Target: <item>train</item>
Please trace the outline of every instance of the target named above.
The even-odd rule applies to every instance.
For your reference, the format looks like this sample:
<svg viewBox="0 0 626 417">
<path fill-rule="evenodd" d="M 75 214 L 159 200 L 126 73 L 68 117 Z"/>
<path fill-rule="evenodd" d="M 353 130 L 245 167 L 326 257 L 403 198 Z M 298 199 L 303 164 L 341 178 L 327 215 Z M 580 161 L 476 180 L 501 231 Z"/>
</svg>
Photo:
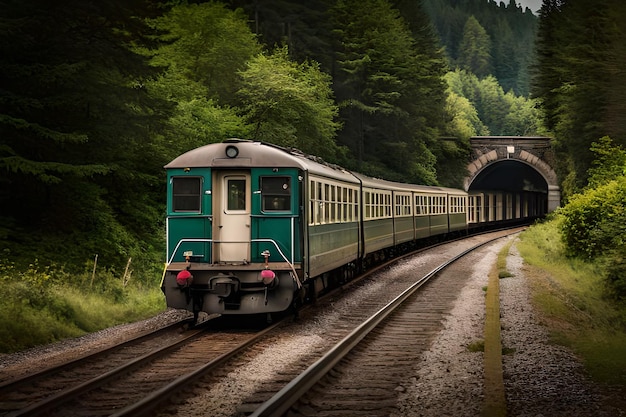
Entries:
<svg viewBox="0 0 626 417">
<path fill-rule="evenodd" d="M 164 167 L 167 173 L 166 260 L 161 286 L 168 307 L 192 312 L 196 321 L 200 313 L 224 315 L 271 315 L 297 309 L 306 302 L 346 282 L 372 265 L 431 240 L 469 233 L 473 230 L 513 221 L 522 221 L 539 217 L 545 213 L 545 202 L 537 193 L 487 191 L 470 193 L 459 189 L 401 183 L 368 177 L 295 150 L 257 141 L 231 139 L 197 148 L 180 155 Z"/>
</svg>

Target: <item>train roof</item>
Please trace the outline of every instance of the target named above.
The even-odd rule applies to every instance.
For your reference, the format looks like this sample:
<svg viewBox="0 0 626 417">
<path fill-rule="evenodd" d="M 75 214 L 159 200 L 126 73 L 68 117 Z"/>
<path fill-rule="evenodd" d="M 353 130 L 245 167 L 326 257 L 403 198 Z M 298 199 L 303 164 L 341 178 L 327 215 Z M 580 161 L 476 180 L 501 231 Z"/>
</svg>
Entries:
<svg viewBox="0 0 626 417">
<path fill-rule="evenodd" d="M 364 187 L 375 188 L 380 188 L 381 186 L 387 189 L 399 191 L 409 191 L 430 193 L 449 194 L 458 194 L 463 195 L 467 194 L 465 191 L 446 187 L 421 185 L 417 184 L 403 183 L 390 181 L 369 177 L 362 174 L 353 173 L 356 177 L 360 179 Z"/>
<path fill-rule="evenodd" d="M 163 167 L 167 169 L 211 167 L 228 168 L 262 167 L 273 168 L 296 168 L 318 175 L 357 184 L 361 182 L 365 187 L 386 189 L 434 193 L 468 194 L 461 190 L 443 187 L 411 184 L 395 182 L 373 178 L 365 175 L 349 171 L 339 166 L 325 162 L 320 158 L 305 154 L 300 151 L 262 142 L 238 139 L 230 139 L 223 142 L 210 144 L 191 150 L 179 156 Z M 235 147 L 238 151 L 236 156 L 227 157 L 227 149 Z"/>
<path fill-rule="evenodd" d="M 323 176 L 339 179 L 353 183 L 358 183 L 357 179 L 347 170 L 339 166 L 327 163 L 320 158 L 305 154 L 295 149 L 289 149 L 262 142 L 237 139 L 230 139 L 220 143 L 209 144 L 189 151 L 179 156 L 165 166 L 166 169 L 181 168 L 215 167 L 224 168 L 264 167 L 271 168 L 296 168 Z M 238 153 L 236 157 L 228 157 L 226 153 L 227 148 L 236 147 Z"/>
</svg>

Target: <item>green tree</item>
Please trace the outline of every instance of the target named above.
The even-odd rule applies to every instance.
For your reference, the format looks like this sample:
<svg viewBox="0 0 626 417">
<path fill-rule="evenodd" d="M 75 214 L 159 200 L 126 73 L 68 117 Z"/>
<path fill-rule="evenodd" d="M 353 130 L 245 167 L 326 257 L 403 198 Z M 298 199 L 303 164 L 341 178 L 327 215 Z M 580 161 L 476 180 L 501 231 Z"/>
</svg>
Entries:
<svg viewBox="0 0 626 417">
<path fill-rule="evenodd" d="M 626 144 L 626 119 L 623 115 L 626 109 L 623 98 L 624 88 L 624 40 L 626 36 L 626 8 L 623 3 L 615 0 L 605 0 L 595 3 L 593 9 L 580 2 L 568 0 L 546 0 L 542 6 L 539 32 L 537 73 L 533 85 L 533 94 L 540 100 L 545 117 L 545 124 L 554 133 L 555 139 L 554 147 L 559 157 L 557 171 L 563 180 L 564 196 L 570 195 L 584 188 L 587 184 L 589 169 L 593 165 L 594 156 L 590 149 L 591 143 L 608 134 L 619 145 Z"/>
<path fill-rule="evenodd" d="M 445 103 L 444 86 L 441 78 L 445 68 L 441 55 L 432 52 L 435 48 L 417 44 L 408 26 L 397 10 L 384 0 L 373 0 L 363 1 L 349 0 L 338 2 L 331 10 L 335 39 L 334 47 L 337 60 L 334 83 L 341 114 L 345 127 L 340 136 L 340 143 L 347 145 L 357 160 L 354 168 L 369 174 L 399 180 L 436 184 L 435 157 L 429 147 L 437 141 Z M 428 42 L 426 37 L 421 42 Z M 429 41 L 434 45 L 435 39 Z"/>
<path fill-rule="evenodd" d="M 333 65 L 329 22 L 327 12 L 329 6 L 332 2 L 325 0 L 309 0 L 305 1 L 297 0 L 230 0 L 231 7 L 240 7 L 247 12 L 252 30 L 258 37 L 261 42 L 269 48 L 287 46 L 290 58 L 297 62 L 304 62 L 310 60 L 318 62 L 322 71 L 330 73 Z"/>
<path fill-rule="evenodd" d="M 254 128 L 251 138 L 287 147 L 294 147 L 308 153 L 320 156 L 329 161 L 337 161 L 341 151 L 334 140 L 340 126 L 336 119 L 338 111 L 330 84 L 330 77 L 319 70 L 319 65 L 315 63 L 297 64 L 289 59 L 287 48 L 281 48 L 272 53 L 260 54 L 248 62 L 246 69 L 239 73 L 242 78 L 242 87 L 237 93 L 242 102 L 242 111 L 245 117 Z"/>
<path fill-rule="evenodd" d="M 472 136 L 482 136 L 490 134 L 489 129 L 482 123 L 474 106 L 468 99 L 449 89 L 447 100 L 447 113 L 449 116 L 447 123 L 448 128 L 447 133 L 448 135 L 460 138 L 468 139 Z"/>
<path fill-rule="evenodd" d="M 487 33 L 474 16 L 470 16 L 465 24 L 462 38 L 459 47 L 459 56 L 456 64 L 461 68 L 473 73 L 481 79 L 492 73 L 491 57 L 490 53 L 491 47 L 491 41 Z"/>
<path fill-rule="evenodd" d="M 480 81 L 474 74 L 465 71 L 458 70 L 449 73 L 446 77 L 452 93 L 465 98 L 474 106 L 481 124 L 488 130 L 490 135 L 538 135 L 544 132 L 541 122 L 541 116 L 536 106 L 535 100 L 525 98 L 520 96 L 516 96 L 513 92 L 505 93 L 494 77 L 490 76 Z M 480 126 L 475 126 L 478 132 L 483 131 Z"/>
<path fill-rule="evenodd" d="M 59 4 L 32 0 L 16 1 L 2 1 L 0 16 L 2 26 L 0 48 L 2 59 L 0 66 L 0 154 L 2 223 L 10 225 L 0 237 L 15 256 L 32 256 L 35 247 L 41 259 L 59 258 L 63 261 L 83 261 L 99 253 L 103 265 L 123 265 L 131 254 L 140 252 L 140 241 L 152 242 L 151 236 L 156 236 L 160 217 L 157 185 L 160 181 L 162 161 L 158 158 L 163 144 L 149 139 L 162 127 L 160 114 L 168 111 L 168 105 L 147 95 L 140 80 L 152 74 L 143 58 L 125 47 L 132 41 L 140 40 L 145 28 L 139 18 L 149 16 L 153 11 L 148 4 L 138 1 L 123 2 L 110 0 L 93 4 L 72 0 Z"/>
<path fill-rule="evenodd" d="M 591 188 L 599 186 L 616 178 L 626 175 L 626 151 L 623 147 L 615 145 L 610 137 L 604 136 L 596 142 L 592 143 L 591 152 L 596 156 L 589 171 L 589 187 Z"/>
<path fill-rule="evenodd" d="M 193 4 L 184 2 L 173 7 L 163 16 L 151 21 L 151 25 L 158 33 L 159 48 L 153 51 L 152 65 L 166 67 L 176 79 L 183 77 L 185 81 L 189 80 L 202 86 L 204 97 L 217 101 L 222 105 L 236 105 L 235 93 L 239 88 L 240 82 L 237 72 L 245 67 L 246 62 L 260 51 L 261 47 L 247 25 L 247 18 L 242 9 L 230 10 L 223 4 L 216 2 Z M 197 92 L 192 92 L 192 96 L 198 96 Z"/>
<path fill-rule="evenodd" d="M 248 137 L 253 130 L 237 112 L 236 106 L 238 102 L 236 95 L 241 83 L 237 71 L 245 68 L 246 62 L 262 49 L 247 25 L 247 19 L 241 10 L 231 11 L 222 4 L 213 2 L 198 4 L 182 3 L 174 6 L 162 16 L 148 21 L 154 30 L 153 45 L 136 49 L 150 59 L 150 64 L 161 72 L 145 82 L 147 89 L 154 96 L 170 102 L 174 108 L 168 118 L 168 128 L 161 133 L 171 146 L 164 152 L 170 158 L 190 149 L 209 143 L 218 142 L 231 137 Z"/>
<path fill-rule="evenodd" d="M 488 35 L 491 45 L 489 50 L 491 70 L 490 74 L 495 76 L 505 91 L 513 90 L 517 95 L 528 96 L 530 83 L 529 68 L 534 62 L 534 43 L 537 27 L 537 18 L 528 7 L 522 11 L 515 1 L 453 0 L 421 0 L 431 18 L 451 63 L 457 63 L 462 53 L 467 52 L 461 45 L 464 34 L 464 29 L 468 21 L 473 16 Z"/>
</svg>

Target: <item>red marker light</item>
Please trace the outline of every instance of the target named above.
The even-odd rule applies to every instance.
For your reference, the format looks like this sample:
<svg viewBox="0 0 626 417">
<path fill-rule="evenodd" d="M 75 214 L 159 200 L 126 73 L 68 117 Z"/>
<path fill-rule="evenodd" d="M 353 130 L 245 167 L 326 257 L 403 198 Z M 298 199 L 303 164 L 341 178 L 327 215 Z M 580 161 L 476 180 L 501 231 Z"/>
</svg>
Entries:
<svg viewBox="0 0 626 417">
<path fill-rule="evenodd" d="M 274 272 L 273 271 L 269 269 L 264 269 L 266 270 L 262 270 L 261 275 L 262 280 L 265 285 L 269 285 L 274 280 L 276 276 Z"/>
<path fill-rule="evenodd" d="M 189 285 L 192 281 L 193 277 L 189 271 L 188 270 L 184 270 L 182 271 L 181 271 L 177 274 L 176 281 L 179 286 L 185 286 Z"/>
</svg>

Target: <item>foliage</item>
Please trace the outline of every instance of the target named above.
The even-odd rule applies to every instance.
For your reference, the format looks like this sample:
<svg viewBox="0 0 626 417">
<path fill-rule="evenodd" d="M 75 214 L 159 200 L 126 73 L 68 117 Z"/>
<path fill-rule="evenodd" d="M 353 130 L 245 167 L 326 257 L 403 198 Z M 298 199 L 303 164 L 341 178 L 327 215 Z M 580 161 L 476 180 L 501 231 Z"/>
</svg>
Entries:
<svg viewBox="0 0 626 417">
<path fill-rule="evenodd" d="M 469 131 L 481 135 L 508 135 L 512 136 L 537 135 L 543 131 L 538 110 L 535 107 L 535 100 L 517 96 L 511 92 L 505 93 L 494 77 L 489 76 L 481 80 L 471 72 L 458 69 L 447 74 L 446 78 L 449 88 L 449 97 L 464 97 L 468 102 L 456 122 L 459 123 L 463 122 Z"/>
<path fill-rule="evenodd" d="M 534 60 L 534 42 L 537 29 L 537 18 L 530 9 L 522 10 L 514 0 L 507 2 L 500 1 L 468 0 L 463 1 L 449 0 L 423 0 L 424 8 L 430 17 L 442 43 L 452 67 L 475 70 L 479 78 L 493 74 L 505 91 L 513 91 L 516 95 L 527 97 L 530 89 L 529 70 Z"/>
<path fill-rule="evenodd" d="M 626 217 L 626 177 L 622 176 L 596 188 L 590 189 L 581 194 L 574 195 L 561 211 L 564 217 L 563 230 L 567 254 L 573 256 L 579 256 L 591 259 L 598 257 L 610 250 L 616 245 L 621 245 L 624 234 L 624 221 Z"/>
<path fill-rule="evenodd" d="M 37 261 L 22 270 L 11 263 L 0 264 L 0 284 L 4 290 L 3 301 L 0 305 L 0 352 L 9 353 L 71 337 L 75 337 L 104 328 L 145 318 L 165 309 L 162 295 L 157 287 L 134 280 L 125 283 L 121 278 L 116 278 L 109 272 L 98 272 L 93 279 L 90 272 L 82 271 L 78 273 L 70 273 L 57 266 L 42 267 Z"/>
<path fill-rule="evenodd" d="M 254 128 L 251 138 L 287 147 L 295 147 L 305 152 L 319 156 L 329 161 L 336 162 L 340 150 L 334 141 L 339 125 L 336 120 L 338 109 L 334 102 L 329 76 L 319 70 L 319 65 L 315 63 L 306 63 L 298 64 L 289 60 L 287 48 L 281 48 L 270 54 L 260 54 L 248 62 L 246 69 L 240 72 L 242 83 L 238 95 L 241 100 L 242 111 L 248 121 Z"/>
<path fill-rule="evenodd" d="M 626 150 L 620 146 L 615 146 L 611 138 L 605 135 L 596 142 L 592 143 L 591 151 L 595 156 L 588 174 L 589 178 L 589 187 L 592 188 L 603 184 L 620 176 L 626 175 Z"/>
<path fill-rule="evenodd" d="M 287 47 L 290 58 L 296 62 L 317 61 L 322 71 L 331 74 L 333 66 L 330 27 L 327 11 L 332 3 L 326 0 L 264 0 L 260 2 L 256 0 L 230 0 L 231 8 L 240 8 L 247 13 L 252 30 L 257 36 L 260 42 L 269 49 Z"/>
<path fill-rule="evenodd" d="M 151 26 L 157 31 L 158 49 L 153 51 L 152 65 L 167 68 L 168 73 L 175 73 L 177 78 L 182 77 L 187 80 L 202 86 L 202 95 L 208 99 L 213 99 L 224 105 L 232 105 L 236 103 L 234 96 L 239 87 L 238 71 L 243 69 L 248 59 L 260 52 L 261 48 L 247 25 L 246 17 L 241 10 L 229 10 L 224 4 L 213 2 L 195 4 L 184 2 L 171 8 L 166 14 L 151 21 Z M 174 98 L 183 98 L 179 91 L 174 91 Z"/>
<path fill-rule="evenodd" d="M 163 102 L 147 95 L 138 80 L 152 73 L 142 57 L 122 46 L 132 39 L 139 39 L 144 26 L 134 17 L 135 13 L 151 14 L 151 7 L 139 1 L 126 2 L 122 5 L 112 1 L 101 2 L 96 5 L 71 0 L 62 4 L 26 0 L 4 2 L 0 16 L 4 27 L 0 49 L 3 57 L 0 73 L 1 106 L 0 115 L 0 169 L 2 218 L 15 226 L 1 237 L 3 246 L 12 248 L 14 257 L 32 259 L 32 250 L 38 250 L 41 259 L 84 259 L 93 255 L 90 244 L 102 234 L 104 238 L 101 247 L 110 265 L 121 264 L 145 240 L 149 241 L 161 223 L 156 185 L 161 181 L 161 143 L 145 140 L 162 126 L 158 113 L 168 107 Z M 41 246 L 50 244 L 50 239 L 58 239 L 49 251 Z M 124 246 L 126 251 L 118 252 L 119 246 Z"/>
<path fill-rule="evenodd" d="M 604 267 L 603 262 L 590 262 L 567 257 L 559 233 L 563 216 L 559 214 L 553 216 L 550 220 L 533 226 L 522 234 L 517 246 L 526 263 L 532 266 L 525 270 L 525 277 L 531 283 L 533 290 L 533 301 L 543 313 L 542 317 L 550 330 L 554 340 L 572 347 L 583 360 L 588 371 L 597 381 L 608 384 L 623 384 L 626 366 L 626 334 L 624 330 L 626 319 L 623 302 L 616 302 L 606 297 L 606 282 L 602 271 Z"/>
<path fill-rule="evenodd" d="M 537 47 L 538 55 L 537 73 L 533 83 L 533 94 L 540 99 L 546 127 L 554 132 L 558 160 L 562 162 L 557 168 L 558 175 L 565 180 L 563 190 L 565 196 L 578 192 L 587 185 L 589 170 L 593 163 L 594 156 L 590 144 L 599 138 L 608 135 L 619 145 L 626 145 L 626 105 L 623 99 L 625 91 L 623 68 L 626 58 L 623 39 L 626 34 L 626 6 L 623 2 L 612 0 L 597 2 L 592 9 L 582 2 L 559 0 L 546 0 L 542 6 Z"/>
<path fill-rule="evenodd" d="M 238 114 L 233 106 L 237 104 L 236 93 L 241 84 L 238 71 L 244 69 L 248 60 L 261 51 L 261 46 L 247 26 L 246 17 L 241 10 L 231 11 L 223 4 L 212 2 L 197 4 L 182 3 L 174 6 L 163 15 L 148 22 L 155 32 L 152 37 L 154 44 L 150 47 L 138 47 L 137 51 L 150 58 L 150 65 L 161 70 L 157 76 L 146 80 L 146 88 L 154 96 L 172 103 L 173 110 L 169 115 L 165 140 L 171 145 L 167 152 L 170 159 L 185 151 L 210 143 L 218 142 L 231 137 L 248 137 L 253 131 Z"/>
<path fill-rule="evenodd" d="M 335 91 L 340 107 L 340 114 L 345 126 L 339 137 L 339 142 L 348 146 L 357 161 L 353 168 L 371 175 L 386 173 L 385 178 L 430 184 L 436 183 L 435 158 L 431 146 L 436 140 L 440 124 L 443 119 L 444 97 L 444 87 L 441 79 L 445 66 L 440 56 L 431 52 L 435 49 L 417 44 L 405 20 L 386 0 L 355 1 L 339 1 L 329 12 L 335 40 L 333 46 L 336 58 L 336 72 L 334 76 Z M 396 170 L 397 174 L 391 178 L 388 172 Z M 421 43 L 428 43 L 427 38 L 422 38 Z"/>
<path fill-rule="evenodd" d="M 623 175 L 604 184 L 573 196 L 561 212 L 564 217 L 562 231 L 566 252 L 569 256 L 587 259 L 594 259 L 604 263 L 609 290 L 615 298 L 626 299 L 626 253 L 624 237 L 626 233 L 626 176 Z"/>
<path fill-rule="evenodd" d="M 626 252 L 624 238 L 626 234 L 626 152 L 622 147 L 614 146 L 610 137 L 604 137 L 592 144 L 591 150 L 596 156 L 589 174 L 589 185 L 584 193 L 573 196 L 564 209 L 563 235 L 568 255 L 588 259 L 596 259 L 603 264 L 609 293 L 615 298 L 626 300 Z"/>
<path fill-rule="evenodd" d="M 491 68 L 491 59 L 490 52 L 491 42 L 487 33 L 474 16 L 470 16 L 465 25 L 462 38 L 459 47 L 459 56 L 457 60 L 458 67 L 474 74 L 479 78 L 483 78 L 492 73 Z"/>
</svg>

